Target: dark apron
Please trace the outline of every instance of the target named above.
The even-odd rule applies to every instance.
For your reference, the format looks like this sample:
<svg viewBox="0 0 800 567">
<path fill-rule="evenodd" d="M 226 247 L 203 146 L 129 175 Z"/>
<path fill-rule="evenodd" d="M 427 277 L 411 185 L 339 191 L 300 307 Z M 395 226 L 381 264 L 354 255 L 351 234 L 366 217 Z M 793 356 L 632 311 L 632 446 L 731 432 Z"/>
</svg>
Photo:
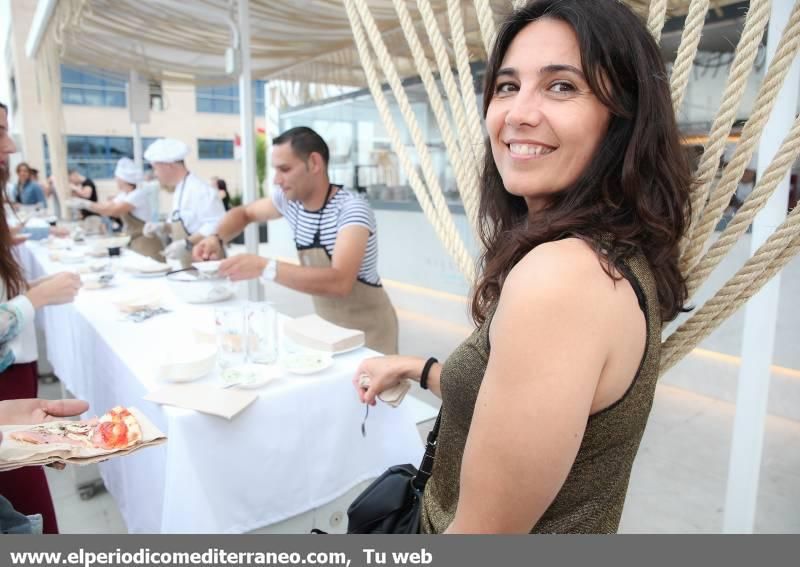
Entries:
<svg viewBox="0 0 800 567">
<path fill-rule="evenodd" d="M 123 222 L 124 232 L 131 237 L 129 248 L 138 253 L 158 261 L 163 261 L 163 256 L 160 254 L 163 249 L 163 245 L 160 238 L 156 237 L 147 237 L 143 235 L 143 229 L 145 222 L 132 215 L 131 213 L 127 213 L 121 216 Z"/>
<path fill-rule="evenodd" d="M 180 194 L 177 208 L 173 211 L 169 226 L 170 237 L 173 242 L 183 239 L 187 239 L 190 235 L 180 215 L 181 208 L 185 190 L 185 183 L 189 173 L 182 180 L 180 188 Z M 191 268 L 193 263 L 191 247 L 188 247 L 182 251 L 179 260 L 182 268 Z"/>
<path fill-rule="evenodd" d="M 361 330 L 365 333 L 367 347 L 384 354 L 396 354 L 398 350 L 398 320 L 388 295 L 383 287 L 372 285 L 356 280 L 350 294 L 344 298 L 340 298 L 312 295 L 316 312 L 320 317 L 342 327 Z M 301 265 L 310 267 L 331 268 L 331 259 L 321 242 L 321 220 L 333 188 L 332 184 L 328 190 L 323 207 L 317 212 L 319 219 L 317 230 L 311 245 L 300 245 L 294 238 Z"/>
</svg>

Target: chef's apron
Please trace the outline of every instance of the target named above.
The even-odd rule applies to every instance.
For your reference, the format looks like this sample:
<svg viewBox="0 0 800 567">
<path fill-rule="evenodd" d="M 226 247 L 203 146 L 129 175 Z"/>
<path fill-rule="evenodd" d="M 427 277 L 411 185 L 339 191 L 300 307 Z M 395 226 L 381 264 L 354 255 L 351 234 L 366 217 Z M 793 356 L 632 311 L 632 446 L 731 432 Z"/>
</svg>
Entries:
<svg viewBox="0 0 800 567">
<path fill-rule="evenodd" d="M 357 279 L 349 295 L 343 298 L 312 295 L 316 312 L 320 317 L 342 327 L 361 330 L 365 333 L 367 347 L 384 354 L 396 354 L 398 350 L 398 321 L 395 311 L 383 286 L 365 283 Z M 295 241 L 301 265 L 310 267 L 331 268 L 331 259 L 321 241 L 321 227 L 322 217 L 333 188 L 332 184 L 328 190 L 323 207 L 318 212 L 318 226 L 311 245 L 302 245 Z"/>
<path fill-rule="evenodd" d="M 160 253 L 163 249 L 163 245 L 160 238 L 156 237 L 147 237 L 143 235 L 143 229 L 145 222 L 134 216 L 129 212 L 122 215 L 122 219 L 125 233 L 131 237 L 129 248 L 138 253 L 158 261 L 162 261 L 163 257 Z"/>
<path fill-rule="evenodd" d="M 186 240 L 187 246 L 181 253 L 177 259 L 180 261 L 182 268 L 191 268 L 193 262 L 191 249 L 191 245 L 188 240 L 190 234 L 186 228 L 184 223 L 180 215 L 181 207 L 184 196 L 186 180 L 189 174 L 188 172 L 181 183 L 179 200 L 177 208 L 173 211 L 169 226 L 169 231 L 172 242 L 174 242 L 182 239 Z"/>
</svg>

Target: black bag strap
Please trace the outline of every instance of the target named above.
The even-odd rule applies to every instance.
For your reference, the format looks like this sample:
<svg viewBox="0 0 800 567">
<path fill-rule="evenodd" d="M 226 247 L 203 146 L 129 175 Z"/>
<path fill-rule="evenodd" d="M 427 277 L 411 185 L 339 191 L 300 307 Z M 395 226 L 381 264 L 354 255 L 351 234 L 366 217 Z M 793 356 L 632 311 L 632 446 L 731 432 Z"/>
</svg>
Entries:
<svg viewBox="0 0 800 567">
<path fill-rule="evenodd" d="M 436 446 L 439 430 L 442 412 L 440 408 L 434 427 L 428 434 L 425 452 L 417 473 L 412 482 L 415 488 L 420 491 L 423 491 L 428 480 L 431 475 L 436 450 Z"/>
</svg>

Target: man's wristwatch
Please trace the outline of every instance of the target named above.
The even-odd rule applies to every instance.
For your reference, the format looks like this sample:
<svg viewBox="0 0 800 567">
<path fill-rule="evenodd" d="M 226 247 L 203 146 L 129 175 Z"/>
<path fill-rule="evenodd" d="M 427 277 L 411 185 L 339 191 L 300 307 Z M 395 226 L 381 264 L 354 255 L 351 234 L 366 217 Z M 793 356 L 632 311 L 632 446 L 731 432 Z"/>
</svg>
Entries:
<svg viewBox="0 0 800 567">
<path fill-rule="evenodd" d="M 271 259 L 267 259 L 267 264 L 263 271 L 261 275 L 261 280 L 264 282 L 275 282 L 277 275 L 277 262 Z"/>
</svg>

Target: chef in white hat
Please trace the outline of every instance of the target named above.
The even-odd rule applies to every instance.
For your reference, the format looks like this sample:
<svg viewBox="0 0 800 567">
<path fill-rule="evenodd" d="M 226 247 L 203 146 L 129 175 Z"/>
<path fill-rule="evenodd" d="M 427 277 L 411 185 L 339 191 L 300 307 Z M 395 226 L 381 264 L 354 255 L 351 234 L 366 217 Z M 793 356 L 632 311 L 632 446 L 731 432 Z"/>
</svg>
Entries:
<svg viewBox="0 0 800 567">
<path fill-rule="evenodd" d="M 224 207 L 215 190 L 206 182 L 186 168 L 184 161 L 189 152 L 188 146 L 179 140 L 162 138 L 155 141 L 145 151 L 144 158 L 152 164 L 154 172 L 162 186 L 173 191 L 172 209 L 166 222 L 147 223 L 144 228 L 144 236 L 154 236 L 169 235 L 171 242 L 164 250 L 164 256 L 169 259 L 180 260 L 183 267 L 190 267 L 192 262 L 191 248 L 193 244 L 214 233 L 225 212 Z"/>
<path fill-rule="evenodd" d="M 114 174 L 115 180 L 120 192 L 113 200 L 105 202 L 94 202 L 84 199 L 72 199 L 69 204 L 72 208 L 87 209 L 95 213 L 109 217 L 118 217 L 122 219 L 125 233 L 131 236 L 129 247 L 139 253 L 161 261 L 163 245 L 160 239 L 144 237 L 143 230 L 145 224 L 152 219 L 157 212 L 156 208 L 158 196 L 158 186 L 154 184 L 142 184 L 143 174 L 141 167 L 137 166 L 131 158 L 123 157 L 117 163 Z"/>
</svg>

